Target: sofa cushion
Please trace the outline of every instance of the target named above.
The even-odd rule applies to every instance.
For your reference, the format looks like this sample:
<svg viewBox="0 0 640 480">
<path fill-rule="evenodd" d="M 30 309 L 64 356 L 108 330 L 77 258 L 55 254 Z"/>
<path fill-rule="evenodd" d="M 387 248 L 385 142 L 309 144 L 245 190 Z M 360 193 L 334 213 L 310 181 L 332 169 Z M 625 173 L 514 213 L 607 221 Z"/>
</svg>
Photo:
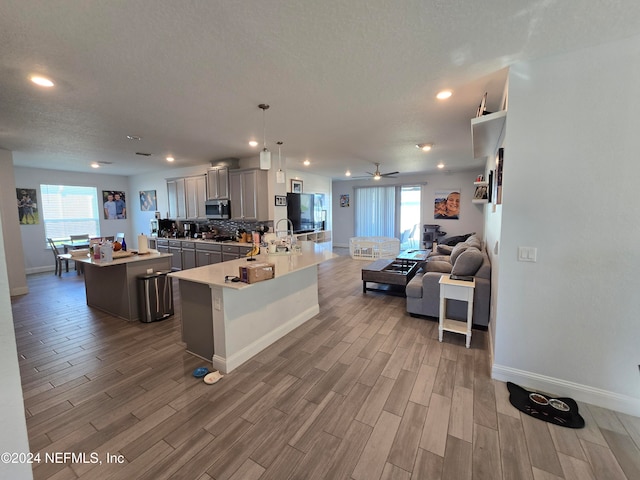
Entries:
<svg viewBox="0 0 640 480">
<path fill-rule="evenodd" d="M 459 243 L 454 247 L 453 248 L 449 259 L 452 265 L 455 264 L 456 261 L 459 255 L 469 248 L 468 244 L 464 242 L 460 242 L 462 243 Z"/>
<path fill-rule="evenodd" d="M 475 235 L 471 235 L 465 242 L 467 244 L 480 250 L 482 250 L 482 240 Z"/>
<path fill-rule="evenodd" d="M 446 261 L 441 261 L 435 260 L 427 262 L 424 266 L 424 272 L 430 272 L 451 273 L 452 271 L 452 264 Z"/>
<path fill-rule="evenodd" d="M 439 254 L 446 255 L 450 255 L 453 249 L 453 246 L 447 245 L 437 245 L 437 251 Z"/>
<path fill-rule="evenodd" d="M 484 259 L 481 251 L 473 247 L 468 248 L 458 256 L 451 271 L 452 274 L 466 276 L 474 276 L 482 264 Z"/>
</svg>

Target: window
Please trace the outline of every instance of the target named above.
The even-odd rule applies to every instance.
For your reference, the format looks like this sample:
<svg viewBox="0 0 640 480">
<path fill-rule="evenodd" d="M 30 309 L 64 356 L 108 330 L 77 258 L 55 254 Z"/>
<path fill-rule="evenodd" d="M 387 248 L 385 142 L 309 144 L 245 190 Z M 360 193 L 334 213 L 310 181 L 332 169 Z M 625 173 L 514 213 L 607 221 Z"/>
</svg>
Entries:
<svg viewBox="0 0 640 480">
<path fill-rule="evenodd" d="M 99 223 L 100 213 L 98 206 L 98 196 L 96 187 L 69 186 L 61 185 L 41 185 L 41 210 L 45 228 L 45 237 L 54 239 L 67 238 L 73 234 L 87 234 L 91 237 L 100 236 L 100 227 Z"/>
<path fill-rule="evenodd" d="M 420 208 L 422 187 L 418 185 L 400 185 L 396 186 L 368 187 L 355 187 L 355 236 L 380 236 L 398 238 L 404 243 L 403 248 L 408 248 L 419 244 L 419 225 L 421 218 Z"/>
<path fill-rule="evenodd" d="M 356 187 L 355 192 L 355 235 L 359 237 L 364 236 L 374 236 L 395 237 L 395 211 L 396 203 L 395 196 L 396 186 L 385 186 L 383 187 Z"/>
</svg>

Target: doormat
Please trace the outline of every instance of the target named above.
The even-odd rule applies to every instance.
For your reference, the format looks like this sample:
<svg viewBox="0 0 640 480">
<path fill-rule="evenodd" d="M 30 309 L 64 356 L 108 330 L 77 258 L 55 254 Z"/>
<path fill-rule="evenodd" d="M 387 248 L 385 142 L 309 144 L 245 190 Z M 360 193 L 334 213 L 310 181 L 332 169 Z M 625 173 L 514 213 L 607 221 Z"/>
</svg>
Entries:
<svg viewBox="0 0 640 480">
<path fill-rule="evenodd" d="M 511 382 L 507 382 L 507 387 L 510 393 L 509 401 L 517 409 L 535 418 L 552 423 L 556 425 L 572 428 L 582 428 L 586 425 L 584 419 L 579 415 L 577 403 L 572 398 L 561 397 L 555 398 L 536 392 L 529 391 Z"/>
</svg>

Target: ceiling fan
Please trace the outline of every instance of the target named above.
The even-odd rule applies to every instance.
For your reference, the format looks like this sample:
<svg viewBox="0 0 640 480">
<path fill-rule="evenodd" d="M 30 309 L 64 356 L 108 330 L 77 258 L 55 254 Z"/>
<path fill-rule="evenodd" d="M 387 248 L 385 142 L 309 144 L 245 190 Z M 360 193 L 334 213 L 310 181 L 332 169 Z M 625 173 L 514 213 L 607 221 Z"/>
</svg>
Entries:
<svg viewBox="0 0 640 480">
<path fill-rule="evenodd" d="M 395 178 L 394 175 L 398 174 L 399 172 L 397 171 L 385 173 L 380 173 L 379 168 L 380 163 L 374 163 L 376 167 L 376 168 L 375 172 L 366 172 L 367 174 L 372 176 L 374 180 L 380 180 L 382 177 Z M 358 177 L 361 178 L 367 178 L 365 177 Z"/>
</svg>

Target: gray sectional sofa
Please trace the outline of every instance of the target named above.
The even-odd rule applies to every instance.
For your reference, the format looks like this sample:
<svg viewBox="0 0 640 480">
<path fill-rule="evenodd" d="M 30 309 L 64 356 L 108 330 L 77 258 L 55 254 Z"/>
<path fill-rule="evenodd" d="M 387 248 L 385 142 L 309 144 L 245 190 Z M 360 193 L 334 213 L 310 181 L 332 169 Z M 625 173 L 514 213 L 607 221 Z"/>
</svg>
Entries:
<svg viewBox="0 0 640 480">
<path fill-rule="evenodd" d="M 468 239 L 453 246 L 440 245 L 429 256 L 422 268 L 408 284 L 406 288 L 406 309 L 412 315 L 419 315 L 439 318 L 439 280 L 442 274 L 449 273 L 475 277 L 473 320 L 474 327 L 487 328 L 489 321 L 489 317 L 491 293 L 491 264 L 487 253 L 481 240 L 472 234 Z M 466 319 L 467 307 L 466 301 L 448 300 L 447 311 L 447 317 L 462 320 Z"/>
</svg>

